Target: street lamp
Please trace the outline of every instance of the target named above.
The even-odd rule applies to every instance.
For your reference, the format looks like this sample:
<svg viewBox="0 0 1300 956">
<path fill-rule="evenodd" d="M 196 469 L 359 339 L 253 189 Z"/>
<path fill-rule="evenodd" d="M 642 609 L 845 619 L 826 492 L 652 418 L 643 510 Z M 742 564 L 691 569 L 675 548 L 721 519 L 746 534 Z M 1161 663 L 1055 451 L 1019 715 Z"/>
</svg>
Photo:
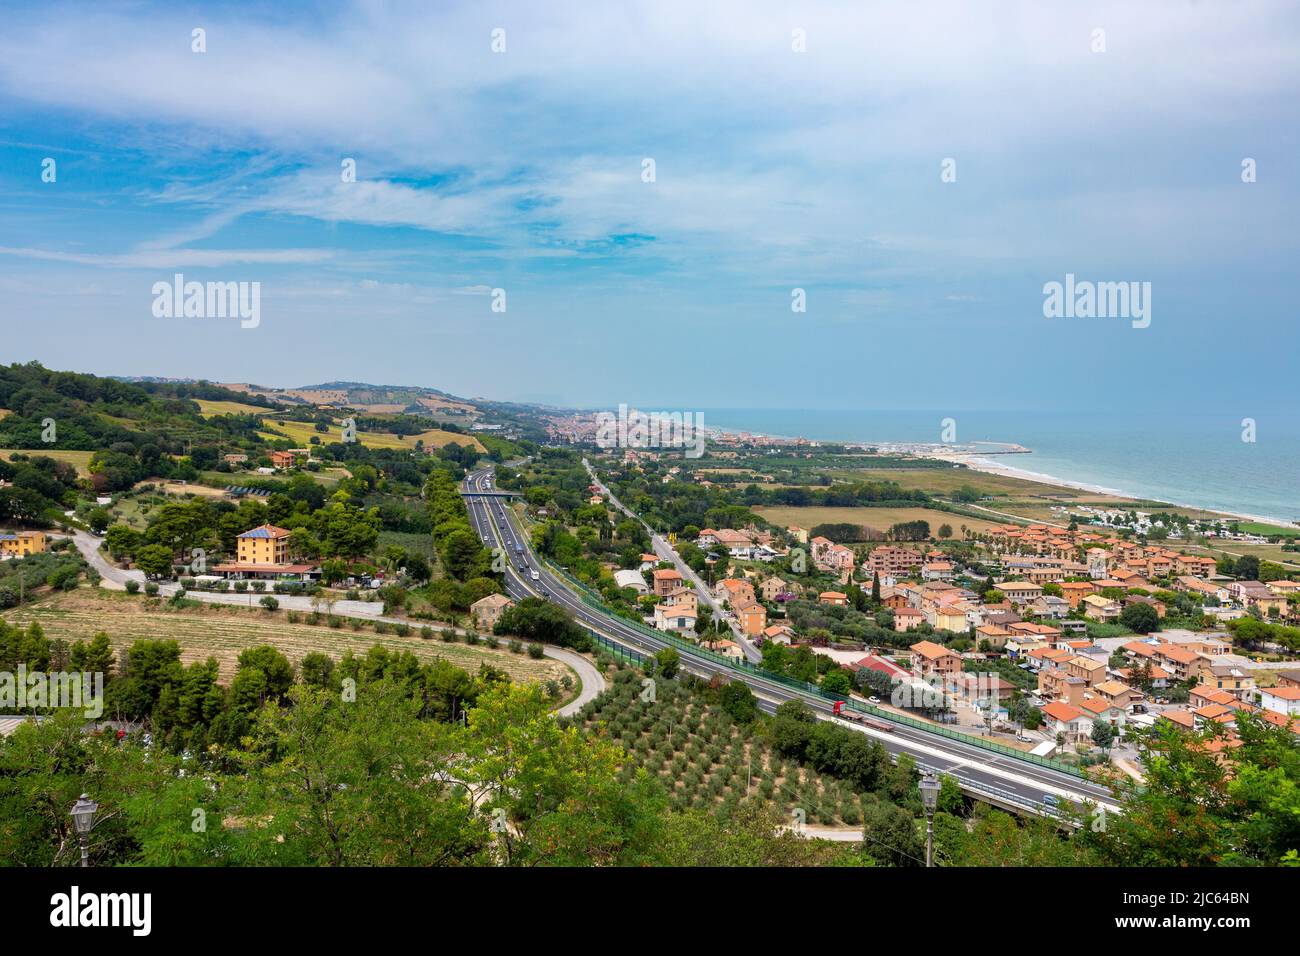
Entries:
<svg viewBox="0 0 1300 956">
<path fill-rule="evenodd" d="M 98 804 L 88 798 L 88 794 L 83 793 L 70 812 L 73 821 L 74 827 L 79 839 L 81 851 L 81 867 L 89 867 L 88 844 L 89 834 L 94 825 L 96 815 L 98 808 Z"/>
<path fill-rule="evenodd" d="M 931 773 L 927 773 L 925 777 L 918 783 L 927 820 L 926 853 L 926 867 L 933 867 L 933 818 L 941 785 L 938 779 Z"/>
</svg>

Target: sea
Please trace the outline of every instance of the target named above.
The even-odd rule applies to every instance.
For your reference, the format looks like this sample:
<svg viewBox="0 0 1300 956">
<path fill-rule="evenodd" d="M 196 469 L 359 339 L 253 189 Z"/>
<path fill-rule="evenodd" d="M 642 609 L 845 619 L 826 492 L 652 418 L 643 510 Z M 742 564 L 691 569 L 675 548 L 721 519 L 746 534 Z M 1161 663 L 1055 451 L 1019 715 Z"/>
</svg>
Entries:
<svg viewBox="0 0 1300 956">
<path fill-rule="evenodd" d="M 704 409 L 704 423 L 710 428 L 816 440 L 874 443 L 989 443 L 978 451 L 1016 444 L 1031 450 L 1027 453 L 980 456 L 981 460 L 1029 478 L 1265 520 L 1289 526 L 1300 521 L 1300 417 L 1280 413 L 1247 421 L 1245 417 L 1191 408 L 1184 411 L 1134 413 L 1116 402 L 1089 412 L 927 411 L 744 409 Z M 945 419 L 952 418 L 951 431 L 944 435 Z"/>
</svg>

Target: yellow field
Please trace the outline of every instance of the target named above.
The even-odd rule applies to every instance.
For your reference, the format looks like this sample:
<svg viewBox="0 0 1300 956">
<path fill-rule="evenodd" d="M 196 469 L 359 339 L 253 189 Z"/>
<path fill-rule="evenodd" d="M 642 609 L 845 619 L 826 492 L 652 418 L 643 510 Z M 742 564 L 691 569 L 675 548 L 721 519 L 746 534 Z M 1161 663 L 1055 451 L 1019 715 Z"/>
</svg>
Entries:
<svg viewBox="0 0 1300 956">
<path fill-rule="evenodd" d="M 439 448 L 454 442 L 485 452 L 485 448 L 473 436 L 461 435 L 439 429 L 433 429 L 411 436 L 399 436 L 391 434 L 357 431 L 357 440 L 366 447 L 381 448 L 414 448 L 417 440 L 423 439 L 426 448 Z M 319 437 L 322 444 L 342 441 L 342 428 L 338 422 L 331 423 L 328 433 L 318 433 L 312 423 L 284 420 L 282 425 L 278 419 L 264 418 L 263 424 L 266 431 L 258 433 L 270 440 L 285 438 L 305 447 L 312 437 Z"/>
<path fill-rule="evenodd" d="M 960 539 L 962 525 L 977 532 L 995 526 L 999 522 L 982 520 L 921 507 L 813 507 L 759 506 L 751 509 L 770 523 L 782 527 L 796 525 L 808 530 L 820 524 L 833 523 L 847 523 L 867 526 L 879 532 L 886 532 L 893 524 L 921 520 L 928 521 L 933 536 L 942 524 L 949 524 L 953 529 L 955 539 Z"/>
<path fill-rule="evenodd" d="M 88 640 L 101 631 L 107 632 L 114 647 L 119 650 L 140 639 L 166 639 L 178 641 L 185 664 L 216 657 L 224 683 L 234 676 L 239 651 L 265 643 L 275 646 L 295 664 L 308 652 L 321 651 L 337 659 L 349 648 L 359 657 L 377 642 L 394 651 L 409 650 L 424 663 L 442 658 L 475 674 L 484 662 L 522 682 L 557 680 L 570 671 L 566 665 L 548 658 L 538 660 L 502 649 L 443 642 L 437 636 L 429 640 L 419 638 L 416 624 L 409 636 L 377 635 L 367 627 L 353 632 L 346 621 L 342 628 L 288 622 L 286 611 L 269 612 L 232 606 L 210 605 L 192 609 L 170 610 L 145 607 L 145 598 L 84 587 L 72 592 L 61 592 L 5 614 L 8 623 L 26 625 L 29 620 L 38 621 L 49 639 Z"/>
<path fill-rule="evenodd" d="M 267 409 L 263 407 L 250 405 L 232 401 L 220 401 L 196 399 L 201 409 L 201 414 L 205 417 L 224 414 L 256 414 L 261 415 L 266 413 Z"/>
<path fill-rule="evenodd" d="M 73 464 L 80 476 L 89 476 L 88 464 L 93 452 L 85 451 L 50 449 L 0 449 L 0 456 L 7 460 L 11 459 L 14 454 L 20 454 L 32 457 L 42 456 Z"/>
</svg>

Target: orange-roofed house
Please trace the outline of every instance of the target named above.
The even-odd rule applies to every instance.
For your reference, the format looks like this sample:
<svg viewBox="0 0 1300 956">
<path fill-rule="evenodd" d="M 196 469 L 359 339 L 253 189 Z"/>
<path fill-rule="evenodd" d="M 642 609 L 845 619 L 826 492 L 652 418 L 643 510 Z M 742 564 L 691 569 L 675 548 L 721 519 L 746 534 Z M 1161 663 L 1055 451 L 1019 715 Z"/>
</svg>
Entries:
<svg viewBox="0 0 1300 956">
<path fill-rule="evenodd" d="M 1048 733 L 1055 735 L 1060 734 L 1068 741 L 1078 742 L 1089 738 L 1092 732 L 1093 718 L 1076 706 L 1058 701 L 1054 701 L 1043 706 L 1041 710 L 1046 721 Z"/>
<path fill-rule="evenodd" d="M 665 597 L 672 591 L 682 586 L 682 575 L 674 569 L 659 569 L 652 572 L 655 594 L 661 597 Z"/>
<path fill-rule="evenodd" d="M 962 668 L 962 660 L 958 653 L 942 645 L 926 640 L 910 646 L 912 670 L 925 678 L 934 675 L 947 675 L 960 672 Z"/>
</svg>

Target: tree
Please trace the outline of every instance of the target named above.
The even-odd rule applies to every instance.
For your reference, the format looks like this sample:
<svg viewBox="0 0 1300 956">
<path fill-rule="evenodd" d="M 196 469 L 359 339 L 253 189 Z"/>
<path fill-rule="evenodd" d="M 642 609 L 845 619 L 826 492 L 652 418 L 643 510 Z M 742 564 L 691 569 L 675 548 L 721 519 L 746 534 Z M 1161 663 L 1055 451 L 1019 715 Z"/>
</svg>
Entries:
<svg viewBox="0 0 1300 956">
<path fill-rule="evenodd" d="M 142 535 L 128 525 L 122 524 L 117 524 L 107 528 L 105 535 L 105 543 L 110 553 L 117 558 L 133 556 L 142 543 Z"/>
<path fill-rule="evenodd" d="M 1159 619 L 1157 610 L 1150 604 L 1138 602 L 1133 602 L 1126 605 L 1120 614 L 1119 623 L 1139 634 L 1145 634 L 1153 632 L 1159 629 Z"/>
<path fill-rule="evenodd" d="M 170 548 L 162 545 L 152 544 L 141 547 L 136 557 L 136 566 L 149 578 L 167 577 L 171 575 L 173 567 L 173 553 Z"/>
<path fill-rule="evenodd" d="M 759 713 L 757 700 L 749 686 L 742 681 L 730 681 L 721 688 L 721 706 L 737 723 L 744 724 L 752 723 L 757 717 Z"/>
<path fill-rule="evenodd" d="M 85 519 L 89 527 L 96 533 L 102 533 L 109 527 L 112 517 L 108 509 L 101 506 L 90 509 L 86 514 Z"/>
<path fill-rule="evenodd" d="M 951 538 L 953 534 L 953 530 L 950 524 L 945 523 L 940 525 L 937 532 L 937 536 L 942 539 L 946 539 Z"/>
<path fill-rule="evenodd" d="M 672 680 L 678 672 L 680 665 L 680 655 L 676 648 L 668 645 L 656 653 L 655 658 L 659 672 L 665 679 Z"/>
<path fill-rule="evenodd" d="M 852 680 L 848 671 L 838 667 L 833 670 L 827 672 L 823 677 L 820 685 L 822 690 L 830 694 L 841 697 L 848 697 L 852 688 Z"/>
<path fill-rule="evenodd" d="M 1111 724 L 1103 720 L 1095 720 L 1092 727 L 1091 738 L 1093 743 L 1104 750 L 1108 749 L 1114 740 L 1115 732 Z"/>
<path fill-rule="evenodd" d="M 1237 559 L 1233 571 L 1237 578 L 1244 580 L 1258 580 L 1260 572 L 1260 561 L 1258 557 L 1251 555 L 1245 555 Z"/>
</svg>

